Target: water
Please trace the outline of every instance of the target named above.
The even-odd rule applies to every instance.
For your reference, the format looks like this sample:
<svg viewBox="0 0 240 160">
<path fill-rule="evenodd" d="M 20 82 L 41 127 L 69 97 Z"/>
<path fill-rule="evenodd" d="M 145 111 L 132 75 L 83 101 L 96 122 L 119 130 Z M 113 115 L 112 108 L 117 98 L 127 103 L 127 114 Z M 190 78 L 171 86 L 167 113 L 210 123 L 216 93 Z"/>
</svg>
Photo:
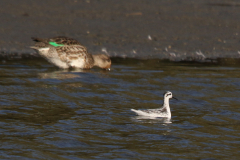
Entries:
<svg viewBox="0 0 240 160">
<path fill-rule="evenodd" d="M 168 62 L 128 60 L 114 59 L 111 72 L 95 69 L 83 71 L 79 70 L 66 71 L 57 69 L 43 60 L 23 60 L 2 62 L 0 66 L 0 133 L 1 137 L 0 150 L 0 159 L 118 159 L 230 159 L 237 159 L 240 155 L 240 106 L 240 70 L 239 66 L 228 66 L 213 64 L 209 65 L 205 64 L 172 63 Z M 162 94 L 169 89 L 179 101 L 172 99 L 170 105 L 172 112 L 172 118 L 169 122 L 164 119 L 143 119 L 136 116 L 130 110 L 131 108 L 140 109 L 158 108 L 162 103 Z"/>
</svg>

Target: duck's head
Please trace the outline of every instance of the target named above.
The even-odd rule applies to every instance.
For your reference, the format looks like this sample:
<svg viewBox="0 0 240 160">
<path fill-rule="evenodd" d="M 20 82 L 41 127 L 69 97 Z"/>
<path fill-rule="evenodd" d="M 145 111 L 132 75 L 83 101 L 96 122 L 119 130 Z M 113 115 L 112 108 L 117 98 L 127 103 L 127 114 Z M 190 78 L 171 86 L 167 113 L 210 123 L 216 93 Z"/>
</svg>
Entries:
<svg viewBox="0 0 240 160">
<path fill-rule="evenodd" d="M 95 54 L 97 55 L 93 55 L 94 63 L 94 65 L 99 67 L 103 69 L 110 70 L 111 65 L 111 61 L 110 57 L 104 54 Z"/>
</svg>

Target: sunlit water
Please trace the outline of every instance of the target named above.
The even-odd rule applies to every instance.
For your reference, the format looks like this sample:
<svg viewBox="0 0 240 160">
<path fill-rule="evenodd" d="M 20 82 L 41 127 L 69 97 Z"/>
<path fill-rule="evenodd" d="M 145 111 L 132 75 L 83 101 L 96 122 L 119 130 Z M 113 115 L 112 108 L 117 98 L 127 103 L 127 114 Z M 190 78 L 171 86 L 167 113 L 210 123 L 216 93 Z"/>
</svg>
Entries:
<svg viewBox="0 0 240 160">
<path fill-rule="evenodd" d="M 110 72 L 97 69 L 84 71 L 78 70 L 59 70 L 43 60 L 7 61 L 0 64 L 0 133 L 1 137 L 0 150 L 0 159 L 93 159 L 97 158 L 104 159 L 120 158 L 126 159 L 237 159 L 240 155 L 240 66 L 226 66 L 199 64 L 173 63 L 167 62 L 127 60 L 119 60 L 115 59 Z M 130 109 L 151 109 L 161 106 L 163 98 L 163 93 L 169 89 L 179 101 L 171 99 L 170 104 L 172 115 L 172 120 L 162 118 L 150 119 L 136 116 Z"/>
</svg>

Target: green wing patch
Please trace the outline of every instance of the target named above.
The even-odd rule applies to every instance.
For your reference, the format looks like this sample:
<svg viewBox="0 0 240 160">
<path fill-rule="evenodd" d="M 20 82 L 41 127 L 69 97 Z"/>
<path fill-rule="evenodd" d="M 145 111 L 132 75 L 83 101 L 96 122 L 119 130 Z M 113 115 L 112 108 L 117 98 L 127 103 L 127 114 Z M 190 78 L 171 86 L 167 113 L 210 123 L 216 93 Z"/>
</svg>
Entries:
<svg viewBox="0 0 240 160">
<path fill-rule="evenodd" d="M 55 42 L 49 42 L 49 44 L 55 46 L 53 47 L 65 46 L 62 44 L 58 44 Z"/>
</svg>

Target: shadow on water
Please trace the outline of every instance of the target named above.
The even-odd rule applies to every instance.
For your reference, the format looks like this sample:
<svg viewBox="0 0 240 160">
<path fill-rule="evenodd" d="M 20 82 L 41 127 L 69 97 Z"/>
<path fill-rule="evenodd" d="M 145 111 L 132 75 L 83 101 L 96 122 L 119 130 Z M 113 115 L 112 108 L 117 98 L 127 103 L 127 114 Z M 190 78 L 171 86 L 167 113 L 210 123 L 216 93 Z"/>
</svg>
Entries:
<svg viewBox="0 0 240 160">
<path fill-rule="evenodd" d="M 57 159 L 100 158 L 104 159 L 117 158 L 132 159 L 130 158 L 156 159 L 160 157 L 164 159 L 186 158 L 193 159 L 197 157 L 219 159 L 231 157 L 236 159 L 239 155 L 239 142 L 240 135 L 239 124 L 240 112 L 239 108 L 240 68 L 237 60 L 217 60 L 217 63 L 202 63 L 174 62 L 154 60 L 114 59 L 111 71 L 104 71 L 97 68 L 90 70 L 60 70 L 43 60 L 33 60 L 4 61 L 0 65 L 0 109 L 1 159 L 11 158 L 32 159 Z M 151 119 L 144 117 L 136 116 L 130 110 L 131 108 L 148 109 L 156 108 L 162 105 L 162 94 L 167 90 L 171 91 L 180 101 L 170 101 L 172 119 L 161 118 Z"/>
</svg>

